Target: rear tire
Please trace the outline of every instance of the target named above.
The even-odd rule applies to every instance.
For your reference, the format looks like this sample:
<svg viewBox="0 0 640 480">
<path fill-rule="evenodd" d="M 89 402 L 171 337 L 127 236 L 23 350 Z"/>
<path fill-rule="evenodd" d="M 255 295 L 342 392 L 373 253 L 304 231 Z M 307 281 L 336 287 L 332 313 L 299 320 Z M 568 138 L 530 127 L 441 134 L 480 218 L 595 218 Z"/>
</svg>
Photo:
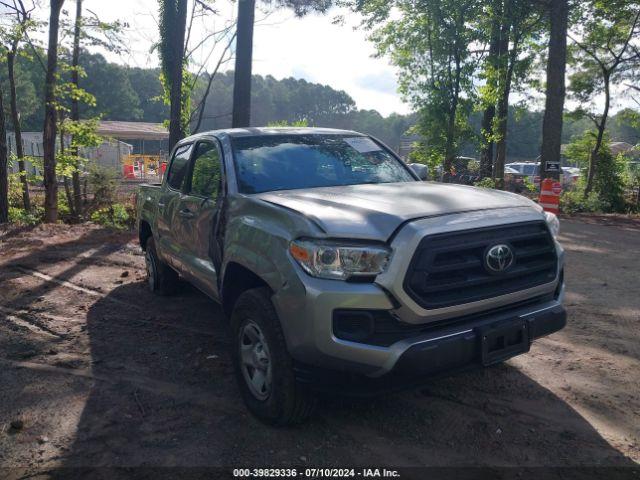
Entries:
<svg viewBox="0 0 640 480">
<path fill-rule="evenodd" d="M 232 354 L 237 381 L 245 403 L 249 410 L 262 421 L 271 425 L 282 426 L 300 423 L 306 420 L 313 412 L 316 402 L 316 398 L 297 384 L 293 369 L 293 362 L 288 352 L 279 319 L 271 301 L 271 293 L 268 288 L 262 287 L 248 290 L 241 294 L 235 305 L 231 316 L 232 342 Z"/>
<path fill-rule="evenodd" d="M 149 238 L 146 243 L 145 260 L 149 289 L 156 295 L 165 296 L 175 293 L 179 280 L 178 274 L 170 267 L 166 263 L 162 262 L 158 256 L 153 237 Z"/>
</svg>

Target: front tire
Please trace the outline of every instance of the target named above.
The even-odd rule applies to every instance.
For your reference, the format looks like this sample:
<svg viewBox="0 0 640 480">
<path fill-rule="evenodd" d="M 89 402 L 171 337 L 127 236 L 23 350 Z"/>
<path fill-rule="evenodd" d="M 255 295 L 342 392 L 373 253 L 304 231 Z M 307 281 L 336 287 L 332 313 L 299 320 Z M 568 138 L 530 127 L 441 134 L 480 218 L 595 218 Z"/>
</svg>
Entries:
<svg viewBox="0 0 640 480">
<path fill-rule="evenodd" d="M 159 259 L 153 238 L 149 238 L 146 244 L 145 261 L 148 285 L 151 292 L 158 295 L 163 296 L 171 295 L 176 291 L 179 280 L 179 276 L 173 269 Z"/>
<path fill-rule="evenodd" d="M 284 337 L 277 314 L 270 300 L 271 294 L 268 288 L 255 288 L 242 293 L 236 303 L 231 316 L 231 326 L 233 335 L 232 352 L 237 381 L 246 405 L 253 414 L 265 423 L 281 426 L 301 423 L 311 415 L 316 403 L 315 397 L 300 388 L 295 379 L 292 360 L 287 350 Z"/>
</svg>

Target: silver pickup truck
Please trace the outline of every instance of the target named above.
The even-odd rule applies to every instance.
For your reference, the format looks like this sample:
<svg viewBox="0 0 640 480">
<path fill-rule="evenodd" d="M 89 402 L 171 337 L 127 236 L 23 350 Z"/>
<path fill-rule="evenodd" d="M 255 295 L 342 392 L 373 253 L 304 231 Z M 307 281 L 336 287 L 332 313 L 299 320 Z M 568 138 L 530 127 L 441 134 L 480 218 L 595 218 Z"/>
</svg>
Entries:
<svg viewBox="0 0 640 480">
<path fill-rule="evenodd" d="M 253 128 L 213 131 L 186 138 L 175 147 L 162 185 L 142 185 L 138 194 L 139 238 L 145 254 L 150 290 L 163 296 L 172 292 L 181 277 L 221 304 L 230 321 L 233 357 L 237 378 L 246 406 L 258 417 L 275 425 L 299 422 L 311 413 L 318 389 L 350 394 L 374 393 L 412 386 L 442 373 L 500 362 L 529 350 L 532 340 L 562 329 L 567 320 L 563 305 L 563 250 L 556 239 L 559 227 L 557 218 L 522 196 L 494 190 L 421 181 L 425 170 L 407 165 L 378 140 L 355 132 L 312 128 Z"/>
</svg>

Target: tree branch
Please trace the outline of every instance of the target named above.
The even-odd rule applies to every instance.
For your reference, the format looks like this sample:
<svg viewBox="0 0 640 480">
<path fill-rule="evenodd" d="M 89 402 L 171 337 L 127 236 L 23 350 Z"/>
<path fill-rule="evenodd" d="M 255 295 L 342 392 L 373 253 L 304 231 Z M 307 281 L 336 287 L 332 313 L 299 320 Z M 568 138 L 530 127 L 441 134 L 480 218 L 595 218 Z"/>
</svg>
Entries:
<svg viewBox="0 0 640 480">
<path fill-rule="evenodd" d="M 604 70 L 608 70 L 606 65 L 600 59 L 591 49 L 577 40 L 569 33 L 566 35 L 582 50 L 586 53 Z"/>
<path fill-rule="evenodd" d="M 215 68 L 211 75 L 209 77 L 208 83 L 202 98 L 200 102 L 194 111 L 199 111 L 198 120 L 193 132 L 197 132 L 201 125 L 202 121 L 207 98 L 209 94 L 213 80 L 217 74 L 218 71 L 228 50 L 235 39 L 237 32 L 234 32 L 221 55 Z"/>
</svg>

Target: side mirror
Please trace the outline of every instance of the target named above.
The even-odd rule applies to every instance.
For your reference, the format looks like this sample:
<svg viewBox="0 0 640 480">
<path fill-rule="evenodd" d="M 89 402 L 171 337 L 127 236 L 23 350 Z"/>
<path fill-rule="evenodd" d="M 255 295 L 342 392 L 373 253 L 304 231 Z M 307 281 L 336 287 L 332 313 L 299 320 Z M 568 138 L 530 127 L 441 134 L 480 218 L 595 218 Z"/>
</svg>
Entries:
<svg viewBox="0 0 640 480">
<path fill-rule="evenodd" d="M 428 179 L 428 168 L 426 165 L 418 163 L 411 163 L 407 165 L 417 174 L 417 175 L 420 179 L 424 181 Z"/>
</svg>

